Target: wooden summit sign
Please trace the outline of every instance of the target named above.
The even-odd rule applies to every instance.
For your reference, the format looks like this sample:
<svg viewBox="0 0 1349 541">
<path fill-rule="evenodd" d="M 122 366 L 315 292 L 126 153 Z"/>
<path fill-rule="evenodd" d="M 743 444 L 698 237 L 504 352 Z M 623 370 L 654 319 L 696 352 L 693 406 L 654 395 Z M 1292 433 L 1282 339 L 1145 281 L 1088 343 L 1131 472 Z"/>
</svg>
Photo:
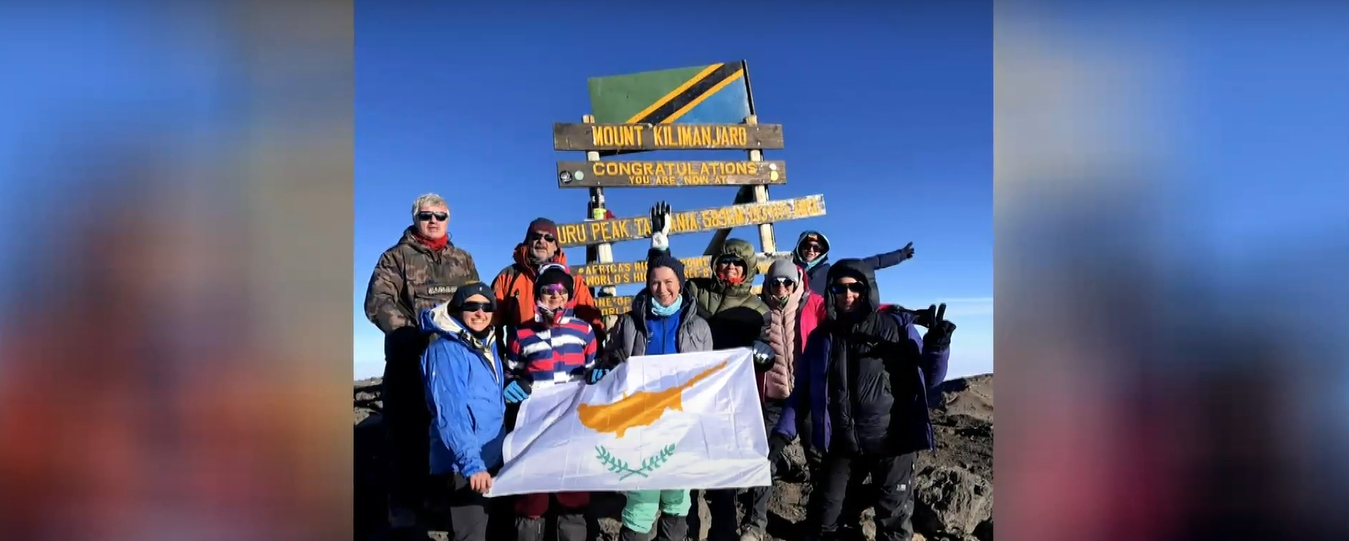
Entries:
<svg viewBox="0 0 1349 541">
<path fill-rule="evenodd" d="M 554 139 L 555 151 L 639 150 L 727 150 L 784 149 L 782 126 L 777 124 L 578 124 L 554 123 Z"/>
<path fill-rule="evenodd" d="M 750 185 L 781 185 L 787 183 L 785 161 L 557 161 L 558 183 L 561 188 L 622 187 L 737 186 Z"/>
<path fill-rule="evenodd" d="M 684 234 L 711 230 L 724 229 L 821 216 L 826 214 L 823 195 L 818 194 L 791 199 L 753 203 L 672 213 L 671 234 Z M 649 216 L 561 224 L 557 226 L 559 247 L 568 247 L 636 240 L 649 238 L 652 232 Z"/>
<path fill-rule="evenodd" d="M 624 314 L 631 310 L 631 306 L 634 299 L 634 296 L 610 296 L 606 297 L 595 297 L 597 307 L 603 316 L 616 316 Z M 751 294 L 758 295 L 762 293 L 762 286 L 756 285 L 751 289 Z"/>
<path fill-rule="evenodd" d="M 572 267 L 572 275 L 583 276 L 588 287 L 602 287 L 629 284 L 643 284 L 646 280 L 648 263 L 644 261 L 637 262 L 597 263 Z M 712 276 L 711 256 L 680 258 L 685 270 L 685 278 L 707 278 Z M 766 274 L 773 260 L 760 254 L 757 263 L 759 275 Z"/>
</svg>

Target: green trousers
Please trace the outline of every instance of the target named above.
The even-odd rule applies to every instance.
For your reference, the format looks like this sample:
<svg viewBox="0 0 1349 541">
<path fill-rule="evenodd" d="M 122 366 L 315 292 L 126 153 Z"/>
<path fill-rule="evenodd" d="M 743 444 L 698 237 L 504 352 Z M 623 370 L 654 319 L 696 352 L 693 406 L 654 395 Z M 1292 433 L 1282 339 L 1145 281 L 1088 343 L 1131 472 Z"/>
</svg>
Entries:
<svg viewBox="0 0 1349 541">
<path fill-rule="evenodd" d="M 623 525 L 629 529 L 641 533 L 650 533 L 657 519 L 657 513 L 682 517 L 687 515 L 691 507 L 690 490 L 650 490 L 626 492 L 626 504 L 621 515 Z"/>
</svg>

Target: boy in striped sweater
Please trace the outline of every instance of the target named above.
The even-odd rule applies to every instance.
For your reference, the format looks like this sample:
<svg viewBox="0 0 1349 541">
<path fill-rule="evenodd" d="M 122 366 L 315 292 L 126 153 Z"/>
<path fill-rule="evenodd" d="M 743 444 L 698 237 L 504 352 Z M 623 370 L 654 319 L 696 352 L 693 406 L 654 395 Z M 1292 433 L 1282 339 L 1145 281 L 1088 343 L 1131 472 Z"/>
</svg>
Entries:
<svg viewBox="0 0 1349 541">
<path fill-rule="evenodd" d="M 606 371 L 594 368 L 597 346 L 594 332 L 589 322 L 573 317 L 574 281 L 565 266 L 550 262 L 539 268 L 535 285 L 536 314 L 533 320 L 510 331 L 507 361 L 507 382 L 504 392 L 507 404 L 517 405 L 528 397 L 532 390 L 545 386 L 581 381 L 592 383 L 599 380 Z M 591 498 L 588 492 L 564 492 L 553 494 L 527 494 L 518 496 L 515 504 L 517 539 L 523 541 L 543 541 L 546 515 L 554 499 L 556 503 L 558 541 L 590 541 L 598 532 L 587 519 L 585 512 Z"/>
</svg>

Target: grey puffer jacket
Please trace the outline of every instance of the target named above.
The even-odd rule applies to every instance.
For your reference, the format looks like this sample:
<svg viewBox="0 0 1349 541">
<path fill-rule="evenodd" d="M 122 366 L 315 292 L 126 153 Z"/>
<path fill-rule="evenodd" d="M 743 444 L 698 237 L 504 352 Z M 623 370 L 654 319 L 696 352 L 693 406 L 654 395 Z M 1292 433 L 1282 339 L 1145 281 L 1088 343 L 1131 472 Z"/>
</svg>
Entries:
<svg viewBox="0 0 1349 541">
<path fill-rule="evenodd" d="M 649 292 L 644 289 L 634 297 L 631 310 L 619 318 L 612 332 L 608 346 L 604 356 L 606 366 L 613 367 L 631 357 L 645 355 L 648 341 L 648 332 L 647 317 L 651 301 Z M 707 322 L 697 314 L 698 307 L 689 290 L 685 289 L 682 293 L 684 299 L 680 314 L 680 320 L 676 336 L 676 345 L 680 353 L 708 351 L 713 350 L 711 330 Z"/>
</svg>

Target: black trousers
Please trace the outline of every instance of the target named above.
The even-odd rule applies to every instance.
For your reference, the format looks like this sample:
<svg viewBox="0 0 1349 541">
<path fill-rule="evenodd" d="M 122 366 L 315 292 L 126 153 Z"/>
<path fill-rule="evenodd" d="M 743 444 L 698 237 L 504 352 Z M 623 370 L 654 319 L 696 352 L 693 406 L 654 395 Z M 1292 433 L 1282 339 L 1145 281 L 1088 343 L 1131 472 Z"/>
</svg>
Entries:
<svg viewBox="0 0 1349 541">
<path fill-rule="evenodd" d="M 746 511 L 744 519 L 744 526 L 757 528 L 761 531 L 767 527 L 768 517 L 768 505 L 773 486 L 766 487 L 751 487 L 746 490 Z M 781 416 L 785 400 L 766 400 L 763 405 L 763 415 L 767 434 L 771 435 Z M 772 478 L 776 479 L 778 471 L 778 460 L 772 460 L 770 464 Z"/>
<path fill-rule="evenodd" d="M 873 455 L 847 455 L 840 453 L 830 453 L 825 456 L 820 477 L 815 483 L 807 508 L 807 523 L 817 528 L 822 539 L 836 538 L 860 523 L 862 511 L 867 507 L 875 507 L 876 541 L 911 541 L 913 534 L 911 521 L 914 505 L 912 485 L 916 453 L 895 456 Z M 868 475 L 872 476 L 874 490 L 866 491 L 862 484 Z"/>
<path fill-rule="evenodd" d="M 386 361 L 383 379 L 383 420 L 386 430 L 385 461 L 390 504 L 415 511 L 420 510 L 425 496 L 429 474 L 429 429 L 432 417 L 427 406 L 419 359 L 402 357 Z"/>
<path fill-rule="evenodd" d="M 700 496 L 705 494 L 711 520 L 708 541 L 715 541 L 729 540 L 734 541 L 737 537 L 737 518 L 736 497 L 738 489 L 729 489 L 701 490 L 690 490 L 690 499 L 692 503 L 686 521 L 690 538 L 697 538 L 701 531 L 701 522 L 698 511 L 698 503 Z"/>
<path fill-rule="evenodd" d="M 452 474 L 433 476 L 434 482 L 442 483 L 448 486 L 448 491 L 441 491 L 445 505 L 437 507 L 443 509 L 448 507 L 449 521 L 449 539 L 456 541 L 487 541 L 489 537 L 489 522 L 493 515 L 500 513 L 493 510 L 501 506 L 471 488 L 467 478 L 457 473 Z M 492 535 L 493 540 L 501 535 Z"/>
</svg>

